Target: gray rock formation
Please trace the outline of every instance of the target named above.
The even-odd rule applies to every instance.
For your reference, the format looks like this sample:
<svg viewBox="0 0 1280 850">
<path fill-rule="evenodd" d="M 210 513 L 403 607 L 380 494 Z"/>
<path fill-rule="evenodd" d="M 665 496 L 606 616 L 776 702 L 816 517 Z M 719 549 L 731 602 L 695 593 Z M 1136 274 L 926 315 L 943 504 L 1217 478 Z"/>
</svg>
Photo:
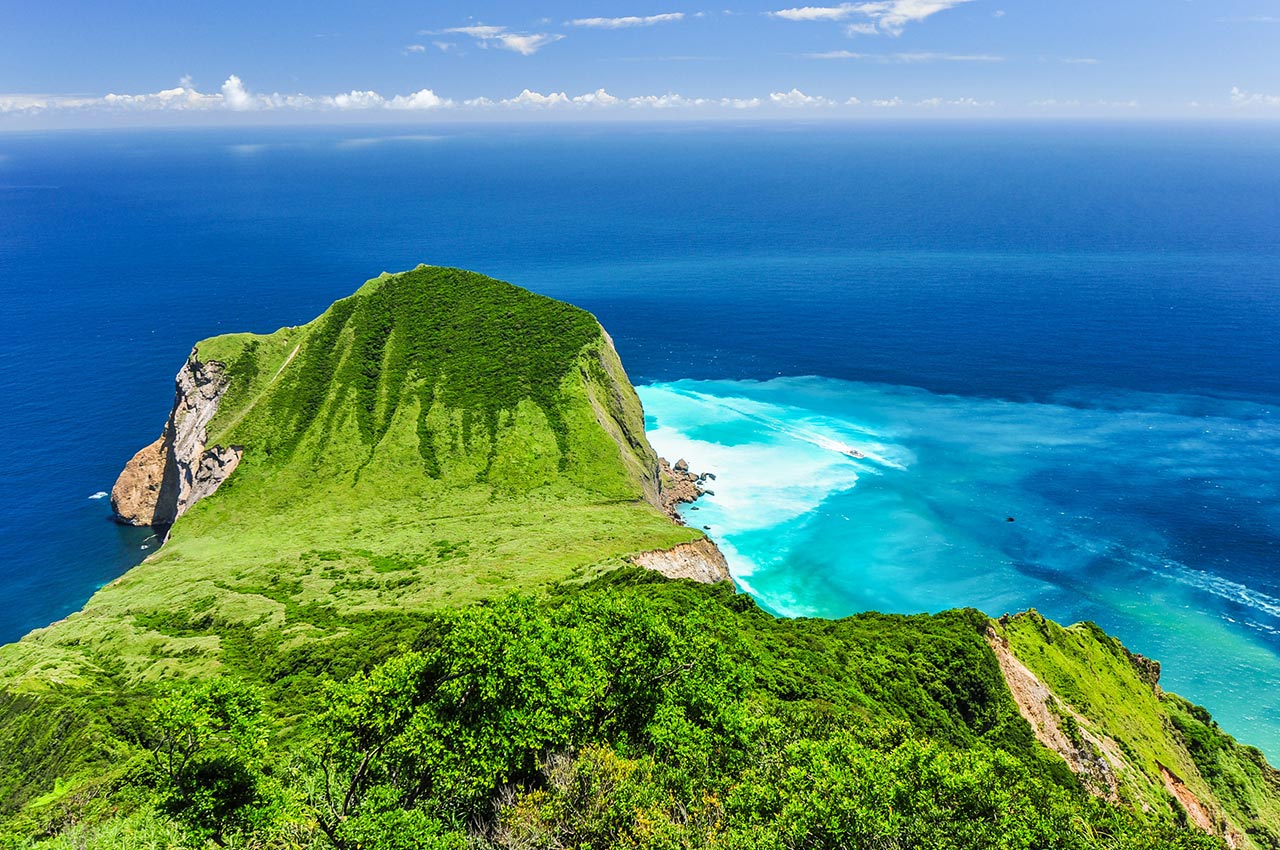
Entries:
<svg viewBox="0 0 1280 850">
<path fill-rule="evenodd" d="M 219 401 L 228 385 L 223 365 L 217 362 L 201 363 L 194 349 L 177 376 L 174 405 L 161 437 L 137 453 L 127 464 L 112 489 L 111 504 L 118 521 L 132 525 L 169 526 L 196 502 L 214 492 L 236 468 L 242 455 L 243 447 L 207 447 L 207 428 L 217 411 Z"/>
</svg>

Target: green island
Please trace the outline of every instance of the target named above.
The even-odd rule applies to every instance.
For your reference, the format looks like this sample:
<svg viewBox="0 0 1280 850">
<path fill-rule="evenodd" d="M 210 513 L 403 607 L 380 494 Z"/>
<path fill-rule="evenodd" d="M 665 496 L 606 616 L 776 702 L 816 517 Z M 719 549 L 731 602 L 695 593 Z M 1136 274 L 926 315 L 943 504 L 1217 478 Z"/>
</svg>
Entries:
<svg viewBox="0 0 1280 850">
<path fill-rule="evenodd" d="M 178 380 L 178 399 L 163 436 L 129 462 L 112 500 L 122 520 L 161 527 L 165 545 L 66 619 L 0 648 L 0 848 L 20 848 L 686 848 L 1280 848 L 1280 776 L 1257 751 L 1222 732 L 1205 710 L 1159 688 L 1159 667 L 1087 622 L 1063 628 L 1032 611 L 995 620 L 974 609 L 910 616 L 867 613 L 839 620 L 774 618 L 736 591 L 703 533 L 673 522 L 666 494 L 675 485 L 645 438 L 643 412 L 608 336 L 590 313 L 475 273 L 426 266 L 373 279 L 310 323 L 265 335 L 233 334 L 199 342 Z"/>
</svg>

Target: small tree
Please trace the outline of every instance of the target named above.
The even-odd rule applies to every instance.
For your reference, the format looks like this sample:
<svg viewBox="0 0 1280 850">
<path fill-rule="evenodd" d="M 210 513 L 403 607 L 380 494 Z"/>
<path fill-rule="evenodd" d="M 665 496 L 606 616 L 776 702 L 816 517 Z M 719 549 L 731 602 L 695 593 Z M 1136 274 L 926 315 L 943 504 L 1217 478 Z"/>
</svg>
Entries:
<svg viewBox="0 0 1280 850">
<path fill-rule="evenodd" d="M 151 754 L 156 775 L 161 809 L 201 835 L 222 845 L 228 832 L 243 826 L 254 804 L 260 801 L 259 780 L 264 743 L 260 731 L 261 704 L 257 694 L 238 683 L 221 678 L 201 683 L 182 686 L 155 700 L 149 725 Z"/>
</svg>

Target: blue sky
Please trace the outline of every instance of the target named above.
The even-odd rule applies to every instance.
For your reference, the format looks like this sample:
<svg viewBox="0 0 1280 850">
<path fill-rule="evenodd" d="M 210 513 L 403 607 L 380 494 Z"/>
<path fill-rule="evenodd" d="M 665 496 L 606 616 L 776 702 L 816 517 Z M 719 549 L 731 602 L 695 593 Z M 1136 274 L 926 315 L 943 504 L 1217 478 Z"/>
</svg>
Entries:
<svg viewBox="0 0 1280 850">
<path fill-rule="evenodd" d="M 803 5 L 781 0 L 712 7 L 673 2 L 325 2 L 117 3 L 50 1 L 8 4 L 0 34 L 0 128 L 70 125 L 371 120 L 424 121 L 527 118 L 864 117 L 1280 117 L 1280 0 L 1049 0 L 891 0 Z"/>
</svg>

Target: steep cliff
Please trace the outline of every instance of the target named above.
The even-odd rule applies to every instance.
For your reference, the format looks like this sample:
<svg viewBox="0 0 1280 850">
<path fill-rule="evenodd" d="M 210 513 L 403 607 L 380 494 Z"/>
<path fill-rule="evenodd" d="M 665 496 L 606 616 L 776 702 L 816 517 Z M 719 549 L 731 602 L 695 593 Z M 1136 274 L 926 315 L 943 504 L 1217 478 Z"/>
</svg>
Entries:
<svg viewBox="0 0 1280 850">
<path fill-rule="evenodd" d="M 1257 749 L 1241 745 L 1219 729 L 1205 710 L 1163 690 L 1158 685 L 1159 664 L 1128 651 L 1120 642 L 1089 622 L 1063 628 L 1033 610 L 993 622 L 987 636 L 1017 704 L 1041 743 L 1061 756 L 1092 792 L 1146 811 L 1176 806 L 1190 823 L 1221 839 L 1231 848 L 1280 848 L 1280 777 Z"/>
<path fill-rule="evenodd" d="M 242 446 L 209 446 L 207 429 L 217 412 L 219 402 L 228 385 L 224 365 L 216 362 L 202 363 L 194 349 L 175 379 L 175 400 L 161 437 L 138 452 L 126 465 L 112 489 L 111 505 L 117 519 L 126 524 L 168 527 L 200 499 L 212 494 L 235 469 L 242 457 Z"/>
<path fill-rule="evenodd" d="M 675 525 L 665 513 L 658 458 L 645 438 L 643 410 L 608 335 L 586 311 L 474 273 L 426 266 L 375 278 L 307 324 L 263 334 L 232 334 L 201 341 L 178 374 L 174 404 L 160 439 L 134 456 L 114 488 L 113 505 L 124 522 L 171 525 L 164 546 L 138 567 L 99 592 L 83 611 L 0 652 L 0 682 L 92 682 L 100 669 L 95 645 L 110 643 L 119 674 L 133 681 L 215 669 L 225 662 L 229 632 L 278 624 L 295 639 L 328 631 L 328 611 L 434 610 L 567 579 L 588 578 L 640 554 L 676 549 L 672 559 L 688 561 L 683 545 L 698 542 L 698 552 L 715 550 L 700 531 Z M 723 568 L 708 559 L 706 568 L 687 571 L 706 580 L 722 577 Z"/>
</svg>

